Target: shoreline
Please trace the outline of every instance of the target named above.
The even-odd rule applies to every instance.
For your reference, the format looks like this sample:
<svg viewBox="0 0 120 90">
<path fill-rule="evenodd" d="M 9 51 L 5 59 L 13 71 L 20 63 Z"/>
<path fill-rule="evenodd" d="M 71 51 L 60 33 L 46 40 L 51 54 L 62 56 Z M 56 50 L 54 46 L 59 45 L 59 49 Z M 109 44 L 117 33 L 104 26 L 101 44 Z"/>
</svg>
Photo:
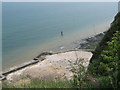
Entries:
<svg viewBox="0 0 120 90">
<path fill-rule="evenodd" d="M 83 51 L 84 52 L 85 51 L 85 52 L 91 52 L 91 50 L 88 49 L 84 49 L 82 48 L 82 49 L 80 48 L 81 45 L 85 45 L 89 43 L 86 43 L 86 41 L 89 41 L 89 39 L 90 39 L 95 42 L 94 40 L 94 38 L 97 38 L 98 36 L 100 36 L 100 35 L 104 35 L 105 32 L 107 31 L 95 35 L 93 35 L 89 37 L 86 37 L 86 38 L 82 39 L 78 43 L 75 43 L 73 42 L 73 44 L 75 44 L 76 46 L 79 46 L 79 47 L 75 47 L 75 49 L 72 49 L 71 50 L 70 49 L 66 51 L 58 51 L 58 52 L 46 52 L 47 54 L 45 54 L 45 52 L 43 52 L 43 54 L 41 53 L 42 54 L 41 56 L 39 55 L 35 57 L 32 61 L 35 61 L 35 58 L 40 59 L 41 57 L 47 56 L 47 55 L 55 55 L 55 54 L 61 54 L 61 53 L 69 53 L 69 52 L 74 52 L 75 51 L 76 52 L 76 51 Z M 18 70 L 16 68 L 19 68 L 19 66 L 21 66 L 19 65 L 19 66 L 12 67 L 12 69 L 11 70 L 15 69 L 15 71 L 12 72 L 7 75 L 8 76 L 14 73 L 19 72 L 20 73 L 19 71 L 22 71 L 23 70 L 24 71 L 25 68 L 29 68 L 35 65 L 30 64 L 30 65 L 27 65 L 28 64 L 28 62 L 24 62 L 23 64 L 20 65 L 25 65 L 26 64 L 26 66 L 22 68 L 20 67 L 21 69 L 19 69 Z M 42 62 L 42 60 L 39 60 L 37 63 L 35 63 L 36 64 Z M 40 56 L 39 58 L 38 56 Z M 30 61 L 29 62 L 30 62 Z M 34 64 L 34 63 L 33 63 Z M 22 73 L 22 72 L 21 73 Z"/>
<path fill-rule="evenodd" d="M 81 50 L 90 52 L 92 50 L 93 52 L 93 49 L 90 49 L 80 48 L 81 45 L 85 45 L 89 43 L 85 42 L 89 39 L 93 39 L 101 34 L 102 34 L 103 36 L 106 31 L 104 31 L 104 32 L 96 34 L 97 35 L 92 35 L 89 37 L 83 38 L 85 39 L 80 39 L 80 40 L 72 43 L 73 46 L 73 43 L 75 47 L 73 48 L 75 49 L 64 50 L 64 48 L 62 48 L 62 49 L 55 52 L 51 51 L 43 51 L 43 54 L 45 52 L 49 52 L 53 54 L 66 53 L 64 52 L 76 51 Z M 29 61 L 31 60 L 27 61 L 21 64 L 17 65 L 16 65 L 12 67 L 8 70 L 4 71 L 3 73 L 7 71 L 11 70 L 19 66 L 24 65 L 29 62 L 31 62 Z M 39 53 L 38 56 L 34 57 L 33 59 L 39 56 Z M 41 51 L 40 55 L 42 53 Z"/>
<path fill-rule="evenodd" d="M 21 59 L 20 60 L 21 60 L 23 61 L 19 62 L 19 57 L 18 59 L 18 63 L 17 61 L 16 65 L 12 66 L 15 67 L 13 66 L 18 66 L 19 64 L 23 64 L 25 62 L 29 62 L 27 61 L 32 60 L 33 57 L 37 56 L 37 54 L 43 52 L 41 51 L 46 51 L 59 52 L 73 50 L 80 45 L 80 43 L 79 45 L 80 41 L 88 38 L 92 36 L 96 36 L 93 34 L 88 35 L 90 36 L 84 35 L 86 36 L 79 36 L 76 31 L 74 34 L 73 32 L 73 37 L 76 35 L 78 37 L 75 38 L 72 38 L 72 34 L 67 36 L 66 38 L 62 38 L 66 40 L 62 41 L 63 40 L 59 38 L 57 42 L 55 41 L 57 40 L 54 40 L 50 43 L 46 43 L 48 44 L 44 45 L 40 47 L 47 48 L 46 50 L 41 49 L 43 48 L 38 48 L 38 45 L 36 49 L 32 54 L 34 55 L 29 54 L 31 53 L 30 52 L 25 55 L 29 57 L 32 56 L 34 56 L 30 59 L 26 59 L 25 57 L 25 60 Z M 96 32 L 97 34 L 102 32 L 103 31 L 107 30 L 105 29 L 100 29 L 103 28 L 107 28 L 104 26 L 109 26 L 106 24 L 104 24 L 109 22 L 105 22 L 105 23 L 98 25 L 99 26 L 95 28 L 100 30 L 97 30 L 100 32 Z M 4 71 L 9 70 L 7 68 L 2 71 Z M 92 28 L 88 31 L 90 32 Z M 84 29 L 87 30 L 88 30 L 88 28 Z M 11 66 L 10 64 L 10 68 L 12 68 Z M 51 48 L 48 47 L 51 46 Z M 80 32 L 79 30 L 78 32 Z M 54 45 L 55 44 L 57 45 Z"/>
</svg>

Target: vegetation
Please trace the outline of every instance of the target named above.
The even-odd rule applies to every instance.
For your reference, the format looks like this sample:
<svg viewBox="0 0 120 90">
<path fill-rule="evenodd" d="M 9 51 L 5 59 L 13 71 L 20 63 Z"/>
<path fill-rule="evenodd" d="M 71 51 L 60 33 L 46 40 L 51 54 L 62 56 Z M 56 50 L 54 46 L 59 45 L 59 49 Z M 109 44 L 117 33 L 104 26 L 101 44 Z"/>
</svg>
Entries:
<svg viewBox="0 0 120 90">
<path fill-rule="evenodd" d="M 32 80 L 29 84 L 17 85 L 12 85 L 5 83 L 3 83 L 3 89 L 6 88 L 70 88 L 71 86 L 70 82 L 68 81 L 57 81 L 53 82 L 52 80 L 52 82 L 44 81 L 36 80 Z"/>
<path fill-rule="evenodd" d="M 84 66 L 83 67 L 83 63 L 84 59 L 79 59 L 77 58 L 75 63 L 70 62 L 72 67 L 71 72 L 72 70 L 73 76 L 73 80 L 71 81 L 72 85 L 72 87 L 77 88 L 82 88 L 83 86 L 83 84 L 85 79 L 86 71 L 84 70 L 86 70 Z"/>
<path fill-rule="evenodd" d="M 111 26 L 109 30 L 108 30 L 103 38 L 96 48 L 93 54 L 93 56 L 91 60 L 91 62 L 95 62 L 94 61 L 98 62 L 102 61 L 102 59 L 101 55 L 102 51 L 107 49 L 108 45 L 107 42 L 111 41 L 113 36 L 116 31 L 120 31 L 120 11 L 115 17 L 114 21 L 111 23 Z"/>
<path fill-rule="evenodd" d="M 119 88 L 120 86 L 120 77 L 119 79 L 120 71 L 120 55 L 119 57 L 120 53 L 120 26 L 119 28 L 120 24 L 120 13 L 118 13 L 117 16 L 116 16 L 114 21 L 111 25 L 111 27 L 106 34 L 103 39 L 100 43 L 98 47 L 96 49 L 91 60 L 91 64 L 89 65 L 89 69 L 88 67 L 90 73 L 95 77 L 97 77 L 98 80 L 99 78 L 100 83 L 100 87 L 103 88 Z"/>
<path fill-rule="evenodd" d="M 78 63 L 79 68 L 78 70 L 73 68 L 75 70 L 71 71 L 74 73 L 73 82 L 73 86 L 79 88 L 86 88 L 84 87 L 91 89 L 92 88 L 114 88 L 112 89 L 120 88 L 120 56 L 120 14 L 119 12 L 115 18 L 114 22 L 111 24 L 111 28 L 107 31 L 104 37 L 100 43 L 97 47 L 94 53 L 93 54 L 93 58 L 92 56 L 91 62 L 89 66 L 88 71 L 82 74 L 80 72 L 84 71 L 84 67 L 79 64 Z M 89 77 L 89 78 L 87 77 L 88 75 Z M 93 82 L 94 80 L 94 84 Z"/>
<path fill-rule="evenodd" d="M 84 88 L 88 88 L 88 89 L 96 87 L 92 84 L 94 83 L 91 84 L 92 81 L 90 81 L 88 80 L 88 76 L 87 67 L 86 69 L 83 65 L 84 61 L 84 59 L 78 59 L 78 57 L 75 63 L 70 62 L 72 67 L 71 72 L 72 70 L 73 75 L 73 79 L 71 80 L 71 84 L 72 88 L 80 88 L 80 89 Z M 92 80 L 94 80 L 93 78 Z"/>
<path fill-rule="evenodd" d="M 112 41 L 108 42 L 108 46 L 106 50 L 103 50 L 101 54 L 102 60 L 101 62 L 95 62 L 95 63 L 90 65 L 89 70 L 92 74 L 100 76 L 99 78 L 101 82 L 102 87 L 117 88 L 120 84 L 120 78 L 118 77 L 120 74 L 120 58 L 119 56 L 120 46 L 119 42 L 120 44 L 120 31 L 118 31 L 114 34 L 114 38 L 113 36 Z M 107 81 L 107 86 L 106 84 Z"/>
</svg>

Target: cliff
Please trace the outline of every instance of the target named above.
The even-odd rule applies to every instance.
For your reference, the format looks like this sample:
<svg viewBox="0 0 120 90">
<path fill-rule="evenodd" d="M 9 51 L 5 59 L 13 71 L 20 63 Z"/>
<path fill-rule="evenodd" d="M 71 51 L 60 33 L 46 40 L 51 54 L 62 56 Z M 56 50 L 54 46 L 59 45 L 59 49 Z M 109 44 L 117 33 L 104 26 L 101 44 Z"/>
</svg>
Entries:
<svg viewBox="0 0 120 90">
<path fill-rule="evenodd" d="M 95 61 L 96 62 L 97 61 L 98 62 L 102 61 L 101 54 L 102 51 L 107 49 L 108 45 L 107 42 L 112 40 L 113 35 L 116 31 L 120 31 L 120 11 L 115 17 L 113 22 L 111 23 L 111 27 L 110 28 L 105 35 L 99 44 L 96 48 L 90 61 L 91 63 Z"/>
</svg>

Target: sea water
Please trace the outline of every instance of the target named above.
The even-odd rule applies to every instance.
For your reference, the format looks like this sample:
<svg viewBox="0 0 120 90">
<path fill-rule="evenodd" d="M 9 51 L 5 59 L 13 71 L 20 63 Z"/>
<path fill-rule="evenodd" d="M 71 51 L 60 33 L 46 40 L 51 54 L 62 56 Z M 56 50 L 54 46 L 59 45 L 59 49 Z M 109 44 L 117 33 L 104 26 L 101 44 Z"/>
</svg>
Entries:
<svg viewBox="0 0 120 90">
<path fill-rule="evenodd" d="M 102 25 L 109 25 L 113 19 L 117 12 L 117 3 L 113 2 L 105 3 L 84 2 L 70 2 L 63 2 L 25 2 L 4 2 L 2 5 L 2 49 L 3 49 L 2 53 L 3 59 L 2 57 L 3 64 L 2 62 L 3 70 L 4 70 L 18 64 L 31 60 L 36 56 L 43 51 L 51 51 L 59 48 L 59 47 L 63 49 L 68 47 L 63 45 L 66 45 L 78 38 L 81 39 L 83 35 L 84 37 L 88 36 L 91 34 L 95 34 L 96 31 L 97 33 L 97 26 Z M 61 35 L 61 30 L 63 33 L 63 38 Z"/>
</svg>

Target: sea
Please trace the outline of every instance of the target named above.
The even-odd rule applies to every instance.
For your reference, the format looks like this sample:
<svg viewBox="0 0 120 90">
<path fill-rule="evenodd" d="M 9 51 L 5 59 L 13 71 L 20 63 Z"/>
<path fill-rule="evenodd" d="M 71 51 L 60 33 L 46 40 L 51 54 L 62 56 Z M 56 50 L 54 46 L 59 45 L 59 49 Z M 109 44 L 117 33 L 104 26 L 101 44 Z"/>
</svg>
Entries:
<svg viewBox="0 0 120 90">
<path fill-rule="evenodd" d="M 110 23 L 114 20 L 114 16 L 117 14 L 118 10 L 118 3 L 116 2 L 3 2 L 2 5 L 2 67 L 3 71 L 15 66 L 31 60 L 42 52 L 47 51 L 56 52 L 56 51 L 73 49 L 74 45 L 71 43 L 73 43 L 83 38 L 91 36 L 104 31 L 108 29 L 110 27 Z M 62 31 L 63 35 L 60 35 Z"/>
</svg>

